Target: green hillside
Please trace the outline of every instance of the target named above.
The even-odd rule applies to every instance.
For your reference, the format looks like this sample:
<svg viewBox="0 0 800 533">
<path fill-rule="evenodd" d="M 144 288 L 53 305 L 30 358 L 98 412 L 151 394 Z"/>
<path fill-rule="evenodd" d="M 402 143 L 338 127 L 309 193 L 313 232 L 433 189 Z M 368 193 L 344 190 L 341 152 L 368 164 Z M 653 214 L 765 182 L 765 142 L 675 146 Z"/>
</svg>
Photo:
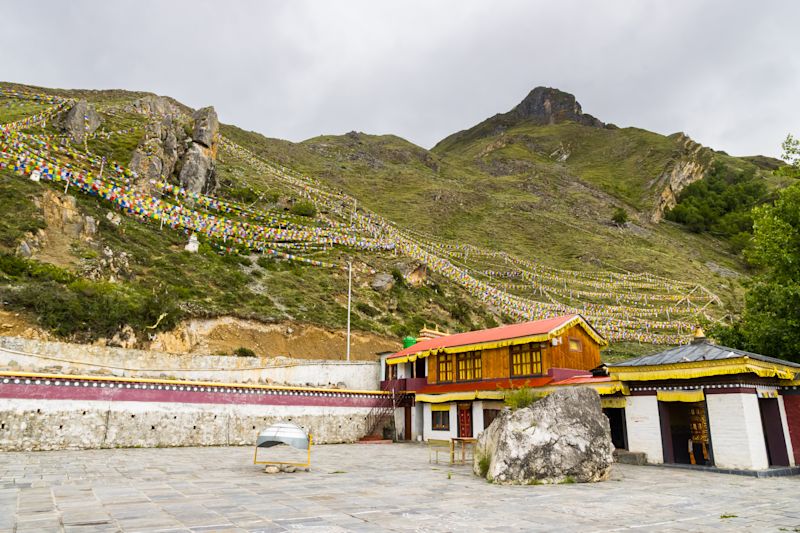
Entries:
<svg viewBox="0 0 800 533">
<path fill-rule="evenodd" d="M 232 315 L 269 322 L 290 320 L 340 328 L 346 323 L 346 261 L 354 260 L 354 328 L 394 336 L 416 332 L 424 323 L 460 331 L 558 312 L 584 312 L 615 340 L 617 353 L 649 349 L 630 345 L 631 341 L 675 342 L 698 321 L 716 320 L 738 311 L 744 267 L 725 242 L 666 221 L 654 222 L 667 177 L 676 166 L 692 168 L 698 178 L 713 162 L 745 168 L 772 189 L 781 185 L 756 158 L 738 159 L 698 146 L 682 135 L 664 136 L 638 129 L 610 127 L 581 112 L 571 95 L 555 94 L 566 103 L 545 117 L 530 96 L 517 108 L 444 140 L 429 151 L 393 135 L 376 136 L 359 133 L 317 137 L 296 144 L 221 124 L 213 197 L 195 199 L 159 193 L 160 200 L 203 216 L 261 228 L 278 239 L 229 241 L 200 231 L 201 249 L 196 255 L 183 250 L 192 226 L 174 225 L 98 194 L 74 194 L 78 214 L 97 220 L 97 232 L 89 239 L 74 235 L 63 244 L 47 220 L 46 188 L 63 200 L 63 188 L 25 179 L 34 166 L 15 171 L 13 157 L 0 172 L 0 209 L 18 216 L 0 221 L 0 295 L 6 308 L 22 312 L 56 334 L 82 340 L 110 337 L 126 324 L 141 332 L 165 330 L 187 317 Z M 78 166 L 87 150 L 95 163 L 85 163 L 99 181 L 113 160 L 126 168 L 146 131 L 160 119 L 131 106 L 148 94 L 119 91 L 58 91 L 0 83 L 0 122 L 7 124 L 49 108 L 27 97 L 9 97 L 11 90 L 85 100 L 96 107 L 103 124 L 83 145 L 67 139 L 54 120 L 24 126 L 4 141 L 21 140 L 29 146 L 48 140 L 51 153 L 68 147 L 79 155 L 61 155 Z M 38 231 L 50 236 L 47 245 L 31 255 L 20 254 L 20 243 L 31 241 Z M 171 100 L 180 126 L 190 132 L 191 110 Z M 381 273 L 393 276 L 393 287 L 378 291 L 369 285 Z M 615 209 L 624 208 L 632 221 L 622 228 L 610 220 Z M 107 251 L 128 261 L 121 272 L 110 272 Z M 305 201 L 314 205 L 314 216 L 299 216 L 292 206 Z M 106 217 L 121 207 L 130 214 L 118 226 Z M 128 191 L 130 175 L 120 170 L 118 186 Z M 421 282 L 408 274 L 426 264 Z M 331 235 L 329 242 L 304 235 Z M 136 198 L 150 198 L 136 186 Z"/>
</svg>

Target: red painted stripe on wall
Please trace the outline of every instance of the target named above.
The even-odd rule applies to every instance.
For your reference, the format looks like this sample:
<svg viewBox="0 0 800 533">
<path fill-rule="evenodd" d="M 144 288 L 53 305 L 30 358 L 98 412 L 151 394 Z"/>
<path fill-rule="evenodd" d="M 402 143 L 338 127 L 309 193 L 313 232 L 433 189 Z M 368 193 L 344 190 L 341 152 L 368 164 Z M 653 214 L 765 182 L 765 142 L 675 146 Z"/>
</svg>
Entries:
<svg viewBox="0 0 800 533">
<path fill-rule="evenodd" d="M 314 393 L 265 391 L 261 394 L 257 392 L 228 392 L 205 391 L 160 389 L 142 385 L 138 389 L 131 384 L 116 384 L 112 387 L 107 384 L 103 388 L 98 382 L 89 382 L 88 387 L 79 382 L 64 382 L 60 385 L 31 384 L 17 383 L 0 384 L 0 398 L 52 400 L 120 401 L 213 404 L 233 404 L 338 407 L 364 407 L 369 408 L 380 405 L 385 398 L 372 396 L 336 393 Z M 71 384 L 78 383 L 78 387 Z"/>
</svg>

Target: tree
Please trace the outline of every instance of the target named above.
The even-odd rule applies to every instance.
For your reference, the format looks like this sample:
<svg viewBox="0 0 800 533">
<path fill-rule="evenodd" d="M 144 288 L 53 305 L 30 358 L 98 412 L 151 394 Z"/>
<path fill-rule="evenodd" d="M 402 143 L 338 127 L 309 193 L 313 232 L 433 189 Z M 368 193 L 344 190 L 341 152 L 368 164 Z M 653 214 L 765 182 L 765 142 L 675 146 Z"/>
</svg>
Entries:
<svg viewBox="0 0 800 533">
<path fill-rule="evenodd" d="M 728 327 L 717 328 L 713 333 L 722 341 L 731 343 L 735 346 L 763 354 L 800 362 L 800 182 L 781 191 L 774 205 L 763 205 L 753 210 L 753 239 L 745 257 L 760 271 L 753 280 L 745 297 L 745 308 L 740 322 Z"/>
</svg>

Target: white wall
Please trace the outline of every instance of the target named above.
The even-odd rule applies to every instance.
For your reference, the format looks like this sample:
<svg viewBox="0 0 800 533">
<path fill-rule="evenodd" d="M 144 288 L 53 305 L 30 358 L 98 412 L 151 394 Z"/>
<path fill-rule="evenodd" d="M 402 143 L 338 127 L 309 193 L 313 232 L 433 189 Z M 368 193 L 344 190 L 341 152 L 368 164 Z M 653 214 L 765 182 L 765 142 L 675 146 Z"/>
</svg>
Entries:
<svg viewBox="0 0 800 533">
<path fill-rule="evenodd" d="M 449 431 L 433 430 L 432 425 L 431 404 L 427 403 L 423 403 L 423 437 L 426 441 L 430 439 L 448 440 L 457 436 L 457 403 L 449 403 L 450 421 L 450 427 Z"/>
<path fill-rule="evenodd" d="M 484 402 L 480 400 L 472 401 L 472 436 L 476 439 L 483 430 L 484 421 L 483 412 L 484 406 Z"/>
<path fill-rule="evenodd" d="M 780 411 L 782 426 L 787 449 L 787 452 L 790 466 L 796 466 L 794 458 L 793 447 L 793 442 L 792 442 L 788 426 L 787 414 L 785 408 L 783 396 L 778 396 L 778 403 Z"/>
<path fill-rule="evenodd" d="M 260 431 L 277 421 L 291 421 L 311 433 L 315 443 L 355 442 L 364 435 L 367 416 L 371 409 L 367 407 L 339 407 L 142 402 L 20 399 L 3 399 L 0 405 L 0 451 L 19 451 L 130 447 L 210 446 L 252 445 Z"/>
<path fill-rule="evenodd" d="M 633 452 L 642 452 L 646 454 L 646 458 L 649 463 L 658 464 L 663 463 L 663 450 L 657 396 L 627 396 L 625 412 L 629 450 Z"/>
<path fill-rule="evenodd" d="M 180 354 L 39 341 L 0 336 L 0 369 L 47 373 L 98 374 L 126 377 L 143 377 L 243 383 L 254 382 L 301 386 L 336 387 L 358 390 L 375 390 L 379 389 L 380 365 L 375 361 L 353 361 L 309 360 L 286 358 L 220 356 Z"/>
<path fill-rule="evenodd" d="M 733 394 L 707 394 L 706 399 L 713 452 L 715 465 L 720 468 L 751 469 L 759 470 L 768 468 L 768 459 L 762 427 L 757 395 L 753 393 L 735 393 Z"/>
</svg>

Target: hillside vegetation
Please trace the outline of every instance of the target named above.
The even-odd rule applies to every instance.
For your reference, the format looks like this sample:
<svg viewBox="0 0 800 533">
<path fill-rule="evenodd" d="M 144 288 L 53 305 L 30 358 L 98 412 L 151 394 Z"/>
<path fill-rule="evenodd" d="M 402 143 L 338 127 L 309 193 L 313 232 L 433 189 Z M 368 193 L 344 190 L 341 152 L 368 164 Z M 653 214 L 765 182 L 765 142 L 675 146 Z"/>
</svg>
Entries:
<svg viewBox="0 0 800 533">
<path fill-rule="evenodd" d="M 155 119 L 132 104 L 151 95 L 118 91 L 59 91 L 1 84 L 0 122 L 7 124 L 49 109 L 49 104 L 25 97 L 11 97 L 11 91 L 86 100 L 97 108 L 103 125 L 82 144 L 70 140 L 53 120 L 23 124 L 4 141 L 9 154 L 11 142 L 47 142 L 42 161 L 83 161 L 96 180 L 109 179 L 111 161 L 121 164 L 109 190 L 78 195 L 54 178 L 54 187 L 25 179 L 37 166 L 16 167 L 11 156 L 0 174 L 0 207 L 18 215 L 0 221 L 0 295 L 4 306 L 24 313 L 58 335 L 79 340 L 110 339 L 128 325 L 143 339 L 150 333 L 169 329 L 186 317 L 230 315 L 266 321 L 294 320 L 340 329 L 346 323 L 346 262 L 354 261 L 354 328 L 396 337 L 415 332 L 426 323 L 458 331 L 562 312 L 584 312 L 625 352 L 647 350 L 630 342 L 677 342 L 698 321 L 717 321 L 740 306 L 742 264 L 726 242 L 660 219 L 662 199 L 682 164 L 696 170 L 686 181 L 716 175 L 735 164 L 761 192 L 778 186 L 763 166 L 691 145 L 683 135 L 664 136 L 634 128 L 616 128 L 583 114 L 540 116 L 536 102 L 500 116 L 446 139 L 429 151 L 393 135 L 375 136 L 355 132 L 291 143 L 221 124 L 215 171 L 216 189 L 211 198 L 160 191 L 158 205 L 196 211 L 200 218 L 178 222 L 118 200 L 112 185 L 127 192 L 132 174 L 123 171 Z M 92 217 L 98 228 L 92 235 L 68 234 L 48 217 L 48 210 L 73 196 L 77 218 Z M 235 224 L 259 224 L 270 237 L 225 240 L 197 222 L 221 216 Z M 191 230 L 201 235 L 199 254 L 183 250 Z M 631 221 L 620 227 L 611 218 L 621 208 Z M 170 99 L 182 124 L 191 111 Z M 120 209 L 130 215 L 117 224 L 106 216 Z M 392 280 L 379 288 L 371 286 L 379 274 L 388 274 Z M 40 243 L 30 254 L 20 254 L 22 244 Z M 150 197 L 134 187 L 136 202 Z M 46 159 L 60 150 L 62 159 Z"/>
</svg>

